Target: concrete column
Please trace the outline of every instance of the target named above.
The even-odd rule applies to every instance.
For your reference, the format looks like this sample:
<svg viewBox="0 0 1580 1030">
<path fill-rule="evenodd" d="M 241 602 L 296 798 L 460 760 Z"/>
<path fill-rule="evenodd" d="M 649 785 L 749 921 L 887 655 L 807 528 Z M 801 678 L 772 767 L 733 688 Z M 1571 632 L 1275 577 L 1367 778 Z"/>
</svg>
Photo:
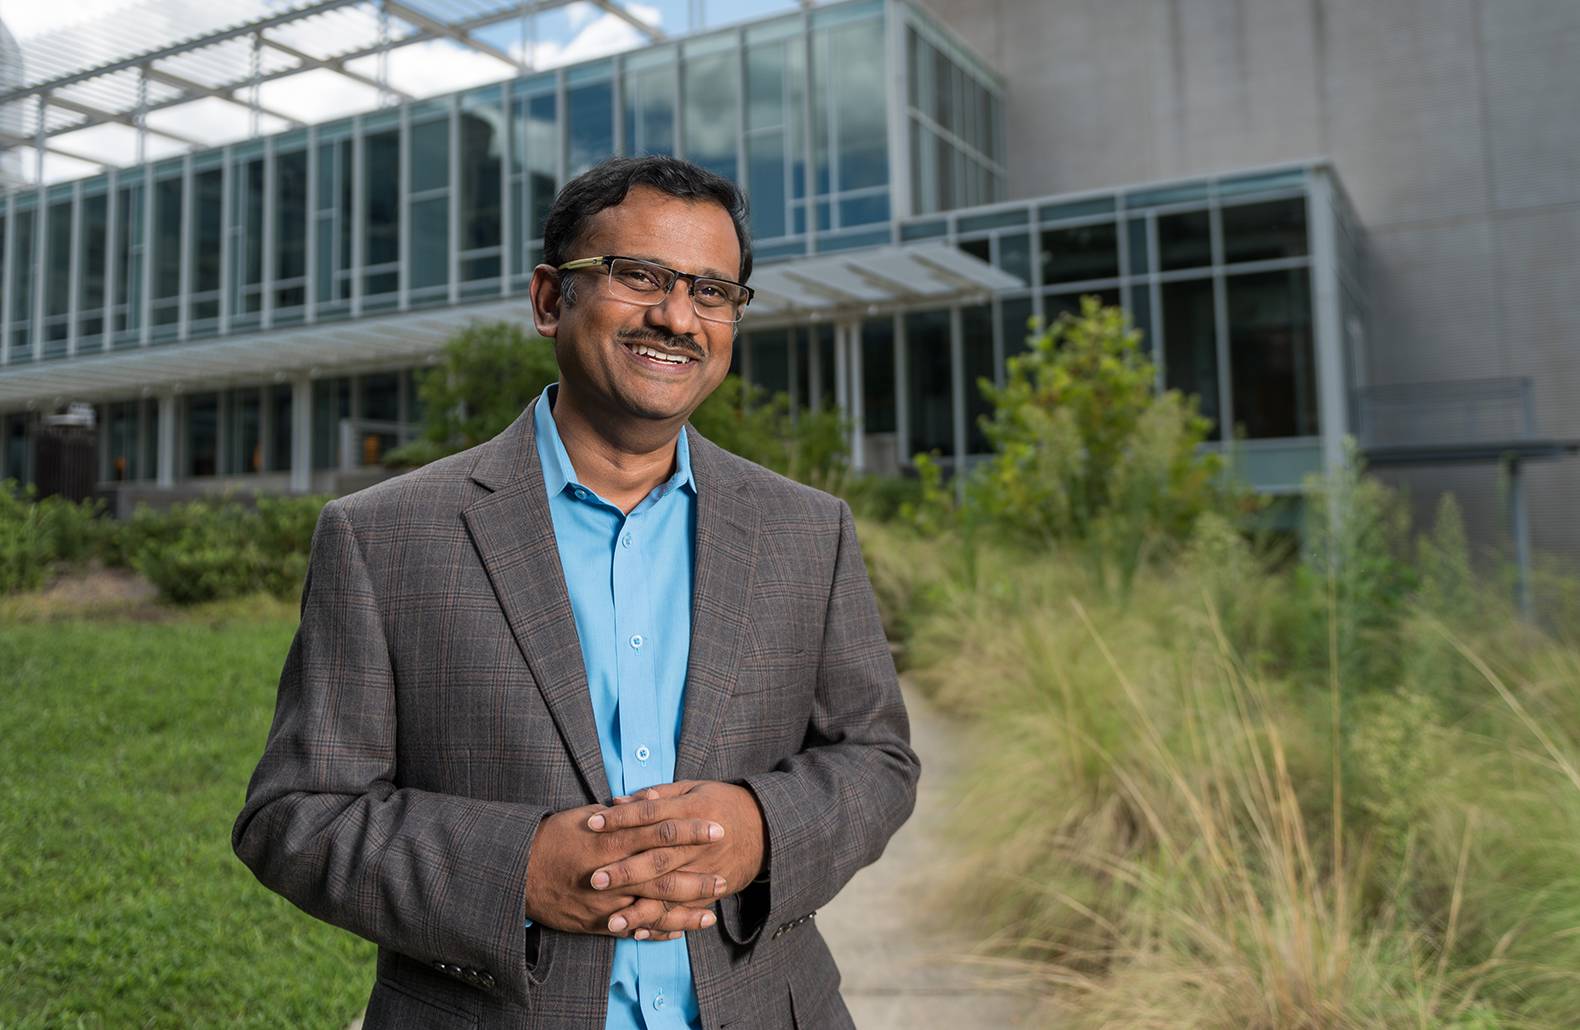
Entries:
<svg viewBox="0 0 1580 1030">
<path fill-rule="evenodd" d="M 1345 439 L 1349 433 L 1347 395 L 1343 350 L 1344 328 L 1341 324 L 1341 301 L 1337 270 L 1338 260 L 1332 183 L 1325 173 L 1312 174 L 1307 215 L 1311 241 L 1312 267 L 1312 295 L 1311 316 L 1313 320 L 1319 425 L 1325 472 L 1332 476 L 1345 462 Z"/>
<path fill-rule="evenodd" d="M 167 391 L 158 395 L 156 484 L 163 489 L 173 488 L 176 480 L 178 400 L 174 392 Z"/>
<path fill-rule="evenodd" d="M 292 380 L 290 479 L 291 492 L 306 493 L 311 489 L 312 457 L 312 379 L 306 375 L 300 375 Z"/>
<path fill-rule="evenodd" d="M 951 398 L 954 462 L 954 483 L 957 502 L 963 505 L 965 500 L 966 462 L 968 447 L 968 428 L 963 337 L 963 322 L 961 308 L 950 308 L 950 331 L 949 346 L 951 377 Z"/>
<path fill-rule="evenodd" d="M 846 346 L 846 358 L 849 369 L 848 375 L 851 467 L 856 473 L 865 469 L 864 450 L 864 404 L 862 324 L 858 321 L 849 323 L 845 328 Z"/>
</svg>

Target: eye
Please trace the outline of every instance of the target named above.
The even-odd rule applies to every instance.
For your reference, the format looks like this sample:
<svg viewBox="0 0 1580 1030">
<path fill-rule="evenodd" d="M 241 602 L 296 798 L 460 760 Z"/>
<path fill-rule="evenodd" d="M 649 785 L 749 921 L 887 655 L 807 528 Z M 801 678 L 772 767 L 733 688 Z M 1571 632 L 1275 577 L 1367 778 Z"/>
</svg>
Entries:
<svg viewBox="0 0 1580 1030">
<path fill-rule="evenodd" d="M 721 305 L 730 302 L 730 291 L 722 284 L 705 280 L 699 280 L 696 284 L 695 296 L 699 301 L 711 305 Z"/>
<path fill-rule="evenodd" d="M 623 284 L 635 289 L 647 291 L 661 288 L 662 282 L 660 274 L 655 269 L 639 266 L 627 265 L 617 270 L 616 275 Z"/>
</svg>

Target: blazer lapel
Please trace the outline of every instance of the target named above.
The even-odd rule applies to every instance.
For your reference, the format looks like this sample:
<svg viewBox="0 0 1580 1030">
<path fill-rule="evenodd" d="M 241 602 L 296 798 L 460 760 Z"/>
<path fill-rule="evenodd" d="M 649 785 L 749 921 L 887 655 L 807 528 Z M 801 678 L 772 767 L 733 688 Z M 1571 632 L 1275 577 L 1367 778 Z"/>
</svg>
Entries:
<svg viewBox="0 0 1580 1030">
<path fill-rule="evenodd" d="M 693 471 L 697 486 L 697 524 L 691 637 L 681 731 L 674 780 L 698 779 L 706 767 L 720 714 L 733 692 L 757 552 L 758 512 L 734 478 L 727 474 L 720 449 L 687 427 Z"/>
<path fill-rule="evenodd" d="M 483 446 L 471 476 L 492 492 L 474 502 L 461 514 L 514 636 L 538 684 L 553 719 L 591 796 L 602 802 L 610 797 L 573 613 L 555 538 L 535 443 L 534 401 L 507 431 Z"/>
</svg>

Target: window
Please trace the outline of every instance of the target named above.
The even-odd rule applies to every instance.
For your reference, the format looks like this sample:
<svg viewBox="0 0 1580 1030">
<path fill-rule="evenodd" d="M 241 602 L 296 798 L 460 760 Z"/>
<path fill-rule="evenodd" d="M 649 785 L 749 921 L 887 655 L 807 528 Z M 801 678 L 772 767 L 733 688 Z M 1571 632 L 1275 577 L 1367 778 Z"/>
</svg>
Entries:
<svg viewBox="0 0 1580 1030">
<path fill-rule="evenodd" d="M 789 393 L 789 332 L 784 330 L 753 332 L 749 339 L 751 380 L 753 385 L 765 391 L 765 400 L 778 393 Z"/>
<path fill-rule="evenodd" d="M 976 454 L 989 452 L 990 447 L 980 424 L 981 418 L 991 416 L 993 408 L 980 387 L 980 380 L 986 380 L 991 386 L 995 381 L 992 306 L 984 304 L 966 307 L 962 311 L 962 340 L 964 355 L 964 391 L 967 422 L 967 453 Z"/>
<path fill-rule="evenodd" d="M 623 96 L 624 110 L 623 132 L 624 152 L 630 155 L 672 155 L 675 150 L 675 105 L 678 82 L 673 50 L 666 49 L 629 55 L 624 64 Z"/>
<path fill-rule="evenodd" d="M 348 138 L 321 143 L 317 148 L 316 187 L 316 231 L 315 304 L 318 318 L 330 318 L 345 314 L 349 309 L 350 290 L 352 189 L 351 172 L 351 144 Z"/>
<path fill-rule="evenodd" d="M 195 323 L 213 323 L 218 319 L 222 284 L 221 275 L 223 192 L 223 168 L 210 168 L 194 174 L 191 231 L 192 265 L 191 296 L 189 300 L 189 318 Z"/>
<path fill-rule="evenodd" d="M 9 362 L 13 364 L 31 361 L 33 356 L 31 331 L 32 323 L 35 212 L 18 205 L 15 215 L 13 258 L 9 263 L 11 313 Z"/>
<path fill-rule="evenodd" d="M 498 87 L 467 95 L 462 100 L 459 129 L 460 135 L 460 280 L 482 283 L 469 292 L 480 293 L 496 286 L 501 270 L 501 181 L 504 144 L 503 118 Z"/>
<path fill-rule="evenodd" d="M 297 320 L 306 301 L 307 209 L 307 153 L 304 149 L 277 154 L 275 160 L 275 221 L 274 320 Z"/>
<path fill-rule="evenodd" d="M 82 197 L 82 223 L 77 230 L 77 244 L 82 252 L 82 280 L 77 293 L 77 349 L 97 349 L 104 332 L 104 262 L 109 256 L 109 193 L 96 193 Z M 5 220 L 0 217 L 0 241 L 5 237 Z"/>
<path fill-rule="evenodd" d="M 1311 327 L 1309 273 L 1305 268 L 1227 277 L 1226 281 L 1232 394 L 1235 422 L 1250 439 L 1307 436 L 1317 434 L 1314 354 Z"/>
<path fill-rule="evenodd" d="M 524 100 L 521 139 L 523 165 L 526 172 L 524 185 L 527 191 L 522 208 L 528 221 L 520 237 L 524 245 L 529 241 L 541 239 L 545 222 L 557 190 L 558 117 L 552 77 L 543 77 L 547 80 L 532 80 L 550 91 L 536 93 Z M 530 268 L 534 262 L 523 261 L 523 268 Z"/>
<path fill-rule="evenodd" d="M 684 151 L 687 159 L 724 177 L 738 181 L 736 138 L 736 113 L 739 96 L 736 53 L 733 48 L 726 52 L 690 57 L 683 65 L 685 114 L 684 123 Z"/>
<path fill-rule="evenodd" d="M 566 103 L 567 107 L 566 161 L 567 175 L 574 177 L 614 154 L 614 137 L 613 85 L 609 65 L 605 63 L 574 69 L 567 73 Z"/>
<path fill-rule="evenodd" d="M 115 304 L 111 313 L 115 349 L 138 345 L 142 318 L 142 269 L 144 213 L 144 191 L 140 181 L 126 182 L 124 175 L 116 195 L 116 249 L 112 273 L 115 285 Z"/>
<path fill-rule="evenodd" d="M 1222 213 L 1224 263 L 1266 260 L 1304 256 L 1307 252 L 1305 198 L 1296 198 L 1223 208 Z"/>
<path fill-rule="evenodd" d="M 411 223 L 409 280 L 414 299 L 439 299 L 448 295 L 450 243 L 449 238 L 449 120 L 447 116 L 430 117 L 423 122 L 412 126 L 408 143 L 412 191 L 409 215 Z M 374 276 L 370 265 L 370 287 Z M 381 280 L 379 285 L 387 285 L 389 280 Z"/>
<path fill-rule="evenodd" d="M 43 355 L 46 359 L 65 357 L 70 327 L 69 323 L 73 221 L 73 204 L 69 198 L 48 206 L 47 266 L 44 287 L 44 346 Z"/>
<path fill-rule="evenodd" d="M 238 148 L 232 171 L 232 259 L 231 272 L 233 280 L 230 310 L 232 328 L 258 325 L 262 304 L 264 201 L 265 179 L 261 146 L 250 144 L 244 148 Z"/>
<path fill-rule="evenodd" d="M 1220 418 L 1216 340 L 1216 322 L 1212 281 L 1208 279 L 1164 283 L 1161 288 L 1163 311 L 1165 381 L 1167 387 L 1199 398 L 1199 412 L 1217 426 Z"/>
<path fill-rule="evenodd" d="M 226 413 L 226 459 L 223 471 L 230 474 L 253 474 L 263 471 L 262 441 L 260 435 L 261 392 L 255 388 L 233 390 L 227 398 Z"/>
<path fill-rule="evenodd" d="M 173 174 L 155 180 L 154 194 L 152 278 L 153 292 L 152 314 L 157 338 L 171 338 L 174 332 L 158 333 L 157 327 L 174 327 L 179 320 L 180 313 L 182 201 L 183 183 L 178 164 Z"/>
<path fill-rule="evenodd" d="M 212 476 L 218 473 L 218 395 L 213 393 L 191 395 L 185 399 L 186 415 L 186 471 L 189 476 Z"/>
<path fill-rule="evenodd" d="M 911 312 L 905 316 L 908 382 L 907 387 L 910 439 L 901 443 L 903 460 L 908 462 L 915 453 L 936 451 L 949 458 L 954 452 L 950 357 L 950 321 L 948 311 Z"/>
<path fill-rule="evenodd" d="M 399 191 L 399 131 L 393 129 L 364 136 L 364 234 L 362 259 L 364 263 L 363 302 L 365 309 L 393 306 L 399 286 L 399 238 L 400 234 Z M 427 122 L 423 127 L 421 160 L 426 182 L 439 181 L 441 189 L 448 180 L 448 120 Z M 441 254 L 448 255 L 447 237 Z M 418 160 L 414 151 L 413 168 L 417 168 Z"/>
<path fill-rule="evenodd" d="M 1060 229 L 1046 229 L 1041 231 L 1041 258 L 1043 282 L 1047 284 L 1066 283 L 1117 278 L 1119 271 L 1116 231 L 1113 222 Z"/>
<path fill-rule="evenodd" d="M 895 392 L 894 327 L 892 317 L 884 316 L 865 320 L 861 325 L 863 419 L 865 432 L 870 433 L 894 432 L 896 428 Z"/>
<path fill-rule="evenodd" d="M 1205 210 L 1158 216 L 1157 223 L 1161 270 L 1167 271 L 1208 266 L 1212 264 L 1210 218 L 1209 213 Z"/>
</svg>

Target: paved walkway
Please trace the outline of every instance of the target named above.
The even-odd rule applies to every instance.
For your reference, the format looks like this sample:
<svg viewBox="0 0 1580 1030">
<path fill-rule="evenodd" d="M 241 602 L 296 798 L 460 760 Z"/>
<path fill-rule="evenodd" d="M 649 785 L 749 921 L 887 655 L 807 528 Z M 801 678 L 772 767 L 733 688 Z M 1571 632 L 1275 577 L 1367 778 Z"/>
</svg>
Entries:
<svg viewBox="0 0 1580 1030">
<path fill-rule="evenodd" d="M 1028 1002 L 983 983 L 987 970 L 959 962 L 971 950 L 972 942 L 937 917 L 929 918 L 928 896 L 936 892 L 950 849 L 948 838 L 952 788 L 961 768 L 960 742 L 948 722 L 914 691 L 906 690 L 913 746 L 921 758 L 923 770 L 915 813 L 891 841 L 880 862 L 859 872 L 833 902 L 818 912 L 817 922 L 842 971 L 842 992 L 859 1030 L 960 1030 L 1027 1025 Z"/>
</svg>

